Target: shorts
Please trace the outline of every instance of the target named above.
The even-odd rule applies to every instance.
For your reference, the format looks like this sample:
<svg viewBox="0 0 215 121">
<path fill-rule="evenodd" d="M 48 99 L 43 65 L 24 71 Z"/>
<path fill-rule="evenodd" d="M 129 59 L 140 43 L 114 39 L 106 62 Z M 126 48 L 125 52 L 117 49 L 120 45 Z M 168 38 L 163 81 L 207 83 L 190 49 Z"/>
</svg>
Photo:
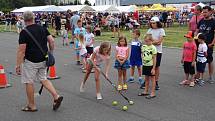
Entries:
<svg viewBox="0 0 215 121">
<path fill-rule="evenodd" d="M 202 73 L 204 73 L 205 72 L 206 62 L 205 63 L 199 62 L 196 63 L 197 72 Z"/>
<path fill-rule="evenodd" d="M 22 83 L 26 84 L 30 83 L 34 83 L 34 82 L 47 80 L 47 68 L 45 63 L 46 63 L 45 61 L 37 63 L 34 63 L 25 59 L 24 64 L 23 62 L 22 68 L 21 79 Z"/>
<path fill-rule="evenodd" d="M 152 75 L 151 71 L 153 67 L 154 66 L 142 66 L 142 75 L 149 76 L 154 76 L 156 75 Z"/>
<path fill-rule="evenodd" d="M 113 27 L 118 28 L 119 28 L 119 25 L 116 25 Z"/>
<path fill-rule="evenodd" d="M 127 60 L 121 65 L 119 61 L 117 60 L 115 60 L 115 63 L 114 68 L 119 69 L 125 70 L 126 69 L 130 68 L 129 61 Z"/>
<path fill-rule="evenodd" d="M 195 74 L 195 68 L 196 67 L 192 66 L 192 62 L 184 62 L 184 72 L 187 74 L 191 74 L 191 75 Z"/>
<path fill-rule="evenodd" d="M 156 60 L 156 67 L 160 67 L 162 55 L 162 53 L 157 53 Z"/>
<path fill-rule="evenodd" d="M 139 67 L 142 66 L 142 60 L 138 60 L 130 59 L 130 66 L 134 67 L 135 66 Z"/>
<path fill-rule="evenodd" d="M 208 47 L 207 56 L 207 63 L 209 63 L 213 62 L 213 49 L 209 48 Z"/>
<path fill-rule="evenodd" d="M 87 51 L 87 54 L 91 55 L 92 54 L 94 50 L 93 51 L 93 47 L 86 47 Z"/>
<path fill-rule="evenodd" d="M 76 51 L 76 55 L 80 55 L 80 50 L 76 50 L 75 53 Z"/>
</svg>

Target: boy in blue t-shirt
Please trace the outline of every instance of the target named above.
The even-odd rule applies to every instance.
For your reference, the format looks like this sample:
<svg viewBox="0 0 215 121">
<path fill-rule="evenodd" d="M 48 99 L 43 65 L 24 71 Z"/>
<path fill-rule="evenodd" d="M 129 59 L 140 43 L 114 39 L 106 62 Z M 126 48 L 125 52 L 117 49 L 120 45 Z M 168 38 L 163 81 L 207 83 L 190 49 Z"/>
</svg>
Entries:
<svg viewBox="0 0 215 121">
<path fill-rule="evenodd" d="M 83 21 L 79 20 L 77 22 L 78 27 L 77 28 L 76 27 L 74 31 L 75 37 L 75 45 L 74 43 L 75 48 L 79 48 L 79 40 L 78 39 L 80 34 L 83 34 L 85 37 L 86 32 L 86 29 L 82 27 L 82 22 Z M 76 50 L 76 57 L 77 65 L 80 65 L 80 50 Z"/>
<path fill-rule="evenodd" d="M 141 68 L 142 64 L 141 52 L 141 48 L 142 44 L 140 40 L 139 41 L 140 34 L 140 30 L 137 29 L 133 31 L 133 41 L 131 43 L 131 51 L 130 58 L 131 72 L 130 77 L 128 81 L 128 82 L 133 83 L 134 81 L 134 70 L 136 65 L 138 70 L 139 82 L 141 86 L 144 82 L 142 78 L 142 72 Z"/>
</svg>

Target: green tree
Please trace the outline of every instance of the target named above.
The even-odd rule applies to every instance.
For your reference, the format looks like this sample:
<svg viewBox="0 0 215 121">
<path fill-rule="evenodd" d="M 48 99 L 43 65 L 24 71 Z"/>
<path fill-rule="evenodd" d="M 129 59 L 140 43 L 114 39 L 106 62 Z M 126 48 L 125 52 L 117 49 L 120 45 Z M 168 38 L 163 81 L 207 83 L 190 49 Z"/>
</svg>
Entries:
<svg viewBox="0 0 215 121">
<path fill-rule="evenodd" d="M 89 0 L 85 0 L 84 4 L 87 5 L 91 6 L 91 2 L 90 4 Z"/>
<path fill-rule="evenodd" d="M 75 0 L 74 3 L 74 5 L 82 5 L 80 1 L 81 0 Z"/>
<path fill-rule="evenodd" d="M 47 1 L 45 0 L 32 0 L 34 6 L 42 6 L 47 4 Z"/>
</svg>

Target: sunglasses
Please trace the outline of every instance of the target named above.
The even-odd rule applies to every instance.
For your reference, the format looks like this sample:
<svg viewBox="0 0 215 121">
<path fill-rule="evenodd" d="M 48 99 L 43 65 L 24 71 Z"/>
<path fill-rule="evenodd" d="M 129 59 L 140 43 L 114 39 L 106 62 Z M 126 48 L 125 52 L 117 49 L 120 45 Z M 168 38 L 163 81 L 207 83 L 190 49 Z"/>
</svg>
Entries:
<svg viewBox="0 0 215 121">
<path fill-rule="evenodd" d="M 153 24 L 157 24 L 155 23 L 150 23 Z"/>
</svg>

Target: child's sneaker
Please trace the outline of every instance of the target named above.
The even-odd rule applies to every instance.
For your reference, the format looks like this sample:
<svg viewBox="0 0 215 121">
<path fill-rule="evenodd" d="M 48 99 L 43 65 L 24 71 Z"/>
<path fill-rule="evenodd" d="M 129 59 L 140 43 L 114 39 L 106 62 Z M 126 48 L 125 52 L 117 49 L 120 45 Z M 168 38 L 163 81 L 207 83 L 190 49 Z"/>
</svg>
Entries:
<svg viewBox="0 0 215 121">
<path fill-rule="evenodd" d="M 156 81 L 156 85 L 155 90 L 160 90 L 160 88 L 158 84 L 158 81 Z"/>
<path fill-rule="evenodd" d="M 189 85 L 190 87 L 194 87 L 195 86 L 195 82 L 193 81 L 191 81 Z"/>
<path fill-rule="evenodd" d="M 145 81 L 140 87 L 140 89 L 145 89 Z"/>
<path fill-rule="evenodd" d="M 129 78 L 128 82 L 130 83 L 134 83 L 134 78 Z"/>
<path fill-rule="evenodd" d="M 97 100 L 102 100 L 102 98 L 101 93 L 97 93 Z"/>
<path fill-rule="evenodd" d="M 209 84 L 214 84 L 214 82 L 213 78 L 209 77 L 207 81 Z"/>
<path fill-rule="evenodd" d="M 206 82 L 202 79 L 198 79 L 197 82 L 197 83 L 199 86 L 203 86 L 205 83 Z"/>
<path fill-rule="evenodd" d="M 189 81 L 188 80 L 184 80 L 179 83 L 180 85 L 184 85 L 188 84 Z"/>
<path fill-rule="evenodd" d="M 122 86 L 120 85 L 119 84 L 117 90 L 120 91 L 122 90 Z"/>
<path fill-rule="evenodd" d="M 140 85 L 142 85 L 144 82 L 145 81 L 141 78 L 138 79 L 140 80 L 138 80 Z"/>
<path fill-rule="evenodd" d="M 127 84 L 124 84 L 123 86 L 123 90 L 127 90 L 128 88 Z"/>
</svg>

